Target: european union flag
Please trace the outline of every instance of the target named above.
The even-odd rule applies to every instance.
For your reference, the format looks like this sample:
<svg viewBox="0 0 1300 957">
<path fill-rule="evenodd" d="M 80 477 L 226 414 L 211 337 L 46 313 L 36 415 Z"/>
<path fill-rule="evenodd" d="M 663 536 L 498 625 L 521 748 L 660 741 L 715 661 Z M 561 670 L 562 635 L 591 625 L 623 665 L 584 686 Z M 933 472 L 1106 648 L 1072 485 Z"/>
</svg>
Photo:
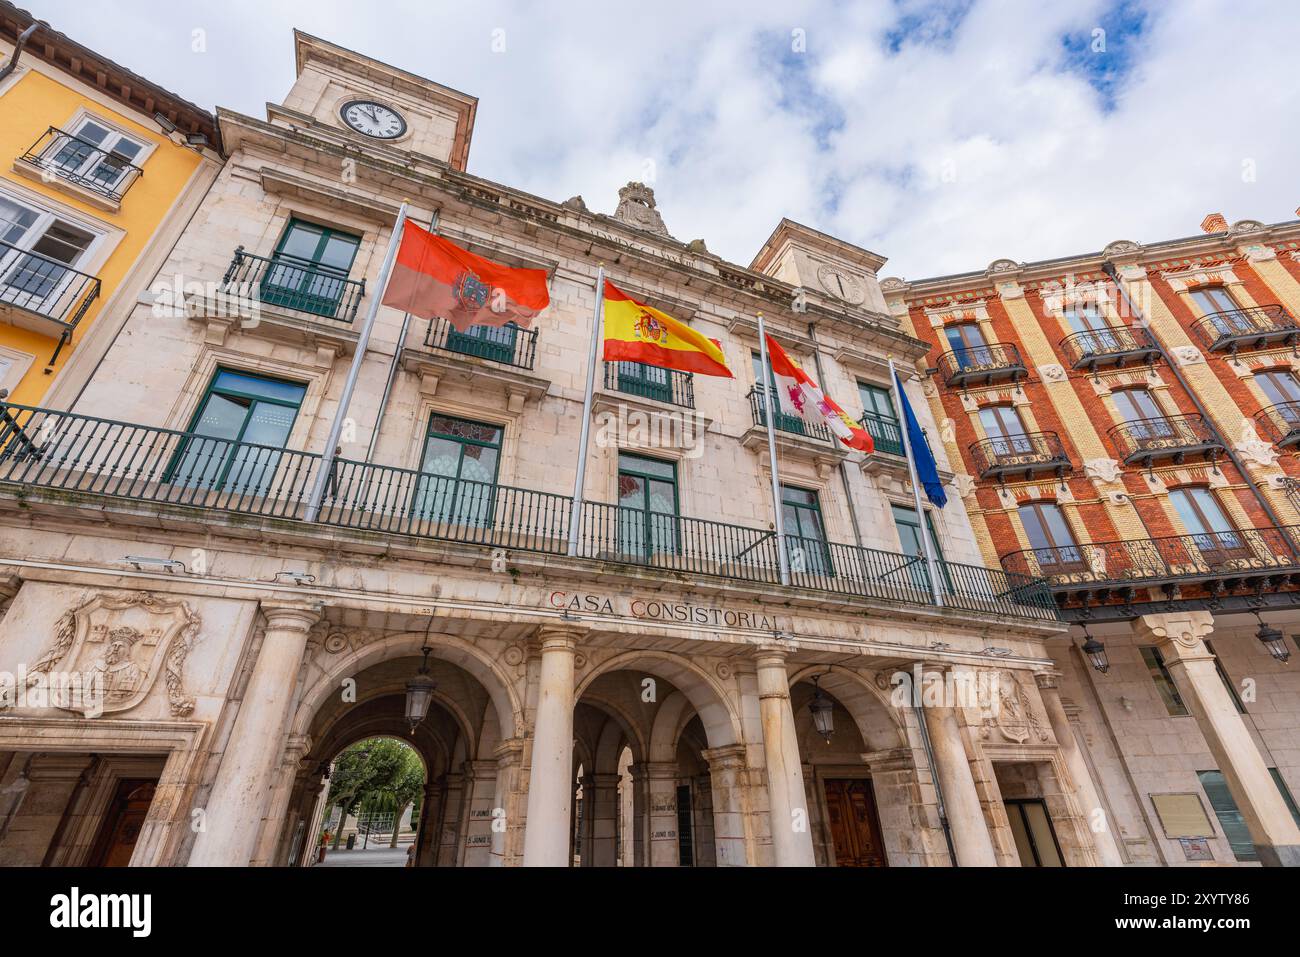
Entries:
<svg viewBox="0 0 1300 957">
<path fill-rule="evenodd" d="M 894 385 L 905 420 L 903 424 L 908 436 L 914 474 L 924 489 L 929 500 L 940 509 L 946 505 L 947 497 L 938 473 L 936 462 L 927 440 L 909 402 L 909 401 L 895 370 L 894 375 Z"/>
</svg>

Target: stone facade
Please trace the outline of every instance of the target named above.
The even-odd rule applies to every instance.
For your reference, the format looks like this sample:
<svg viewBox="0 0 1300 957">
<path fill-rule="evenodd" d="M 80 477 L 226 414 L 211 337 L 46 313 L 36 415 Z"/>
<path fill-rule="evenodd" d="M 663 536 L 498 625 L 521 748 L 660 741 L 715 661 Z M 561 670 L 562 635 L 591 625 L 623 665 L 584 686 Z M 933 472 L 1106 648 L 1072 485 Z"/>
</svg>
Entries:
<svg viewBox="0 0 1300 957">
<path fill-rule="evenodd" d="M 648 188 L 630 183 L 614 217 L 533 197 L 465 173 L 476 103 L 473 98 L 300 33 L 295 87 L 263 120 L 219 111 L 227 163 L 74 406 L 18 415 L 5 435 L 0 487 L 5 608 L 0 625 L 0 667 L 14 675 L 0 727 L 0 864 L 99 863 L 121 851 L 110 816 L 147 800 L 130 864 L 297 865 L 312 861 L 329 763 L 349 743 L 382 734 L 410 740 L 429 770 L 415 857 L 418 865 L 1027 865 L 1026 806 L 1043 811 L 1042 857 L 1073 866 L 1119 863 L 1119 855 L 1056 689 L 1058 667 L 1045 648 L 1064 633 L 1035 582 L 985 569 L 947 447 L 935 444 L 950 503 L 928 515 L 943 557 L 942 582 L 927 582 L 904 520 L 913 502 L 903 458 L 883 450 L 862 456 L 797 428 L 778 428 L 779 480 L 815 498 L 823 529 L 787 586 L 771 579 L 772 505 L 766 429 L 751 403 L 758 316 L 841 404 L 856 410 L 858 384 L 885 386 L 891 357 L 930 436 L 943 432 L 924 400 L 924 345 L 888 309 L 876 277 L 880 256 L 785 220 L 746 268 L 674 239 Z M 413 219 L 496 261 L 546 269 L 552 305 L 502 349 L 447 338 L 436 326 L 379 308 L 343 430 L 339 464 L 317 521 L 307 521 L 302 502 L 330 431 L 399 208 L 405 201 Z M 736 379 L 694 377 L 690 394 L 633 391 L 601 365 L 576 555 L 565 550 L 600 264 L 623 287 L 720 341 Z M 430 505 L 428 451 L 433 418 L 469 420 L 497 435 L 491 506 Z M 294 387 L 297 401 L 274 446 L 203 440 L 219 370 Z M 642 455 L 675 479 L 672 530 L 629 542 L 619 455 Z M 282 241 L 294 220 L 358 241 L 347 273 L 313 272 L 286 301 Z M 116 710 L 93 715 L 70 700 L 32 698 L 47 676 L 87 673 L 107 682 Z M 401 114 L 402 133 L 380 142 L 347 129 L 340 114 L 358 99 Z M 430 713 L 410 730 L 402 706 L 426 647 L 436 688 Z M 673 423 L 669 440 L 627 426 L 637 417 Z M 829 702 L 832 731 L 817 731 L 811 705 Z M 919 679 L 915 696 L 898 693 L 906 676 Z"/>
</svg>

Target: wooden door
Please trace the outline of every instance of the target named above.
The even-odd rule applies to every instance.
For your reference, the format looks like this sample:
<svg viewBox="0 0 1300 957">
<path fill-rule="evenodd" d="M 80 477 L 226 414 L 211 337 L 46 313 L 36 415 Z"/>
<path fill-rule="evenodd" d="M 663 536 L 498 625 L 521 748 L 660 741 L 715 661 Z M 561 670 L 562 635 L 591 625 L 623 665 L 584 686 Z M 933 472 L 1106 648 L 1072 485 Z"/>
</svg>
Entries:
<svg viewBox="0 0 1300 957">
<path fill-rule="evenodd" d="M 872 867 L 887 867 L 887 858 L 883 845 L 871 779 L 826 779 L 824 784 L 830 830 L 835 853 L 836 866 Z"/>
<path fill-rule="evenodd" d="M 86 866 L 99 867 L 128 867 L 137 840 L 141 831 L 156 789 L 156 781 L 149 779 L 123 779 L 119 783 L 113 799 L 109 805 Z"/>
</svg>

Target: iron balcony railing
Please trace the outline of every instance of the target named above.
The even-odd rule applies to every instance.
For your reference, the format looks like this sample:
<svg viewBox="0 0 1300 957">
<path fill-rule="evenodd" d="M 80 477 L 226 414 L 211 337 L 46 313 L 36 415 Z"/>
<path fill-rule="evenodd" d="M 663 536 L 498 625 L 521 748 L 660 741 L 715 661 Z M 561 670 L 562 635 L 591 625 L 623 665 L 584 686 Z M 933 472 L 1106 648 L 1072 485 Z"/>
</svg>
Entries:
<svg viewBox="0 0 1300 957">
<path fill-rule="evenodd" d="M 1136 420 L 1112 427 L 1108 433 L 1125 464 L 1148 464 L 1159 459 L 1171 459 L 1179 465 L 1190 455 L 1201 454 L 1211 461 L 1224 451 L 1224 445 L 1215 432 L 1198 414 Z"/>
<path fill-rule="evenodd" d="M 1289 447 L 1300 443 L 1300 402 L 1294 401 L 1281 403 L 1266 407 L 1255 413 L 1254 418 L 1260 434 L 1269 441 L 1282 448 Z"/>
<path fill-rule="evenodd" d="M 832 434 L 827 427 L 818 424 L 805 422 L 801 417 L 781 412 L 778 399 L 775 393 L 771 398 L 776 426 L 777 430 L 795 435 L 810 437 L 822 441 L 831 441 Z M 763 387 L 756 385 L 746 395 L 750 405 L 753 426 L 766 428 L 766 406 Z"/>
<path fill-rule="evenodd" d="M 114 202 L 120 202 L 130 188 L 143 174 L 141 168 L 119 156 L 75 135 L 52 126 L 21 156 L 21 160 L 49 171 L 60 178 Z"/>
<path fill-rule="evenodd" d="M 428 348 L 471 356 L 531 371 L 534 367 L 538 334 L 536 329 L 523 329 L 511 322 L 498 327 L 479 325 L 473 326 L 466 332 L 459 331 L 446 319 L 438 318 L 431 321 L 425 335 L 424 343 Z"/>
<path fill-rule="evenodd" d="M 1120 326 L 1106 329 L 1079 332 L 1066 337 L 1060 341 L 1059 345 L 1073 369 L 1086 368 L 1090 370 L 1103 366 L 1121 366 L 1130 361 L 1152 363 L 1162 354 L 1148 331 L 1140 327 Z"/>
<path fill-rule="evenodd" d="M 995 343 L 986 345 L 964 347 L 942 354 L 938 360 L 938 369 L 947 386 L 960 387 L 974 383 L 989 384 L 996 381 L 1009 380 L 1018 381 L 1029 374 L 1016 345 L 1008 343 Z"/>
<path fill-rule="evenodd" d="M 875 451 L 901 456 L 905 454 L 900 424 L 894 419 L 868 413 L 864 413 L 859 422 L 871 437 L 873 441 Z"/>
<path fill-rule="evenodd" d="M 1040 432 L 990 438 L 973 444 L 969 449 L 979 478 L 1004 478 L 1010 475 L 1023 475 L 1027 478 L 1036 472 L 1051 471 L 1063 476 L 1072 464 L 1056 432 Z"/>
<path fill-rule="evenodd" d="M 1209 351 L 1237 353 L 1244 350 L 1255 350 L 1277 345 L 1295 346 L 1300 340 L 1300 326 L 1285 308 L 1276 304 L 1255 307 L 1245 307 L 1209 314 L 1193 324 L 1193 331 Z"/>
<path fill-rule="evenodd" d="M 348 280 L 346 272 L 286 254 L 277 254 L 270 258 L 252 255 L 241 246 L 235 250 L 234 257 L 223 278 L 223 293 L 238 296 L 247 301 L 350 323 L 354 320 L 360 303 L 365 294 L 365 280 Z"/>
<path fill-rule="evenodd" d="M 1002 565 L 1009 573 L 1032 579 L 1045 578 L 1053 588 L 1069 590 L 1085 586 L 1152 586 L 1169 583 L 1222 579 L 1235 580 L 1274 575 L 1280 570 L 1291 572 L 1300 567 L 1300 525 L 1224 531 L 1152 539 L 1084 544 L 1023 550 L 1003 556 Z"/>
<path fill-rule="evenodd" d="M 58 323 L 69 333 L 75 327 L 101 292 L 100 279 L 72 268 L 64 263 L 36 252 L 21 249 L 13 244 L 0 240 L 0 310 L 6 306 L 24 311 Z"/>
<path fill-rule="evenodd" d="M 616 362 L 606 362 L 604 368 L 604 386 L 608 389 L 689 409 L 694 409 L 693 377 L 691 373 L 649 366 L 640 363 L 620 361 Z"/>
<path fill-rule="evenodd" d="M 0 402 L 0 483 L 117 498 L 134 502 L 194 507 L 301 522 L 321 460 L 315 454 Z M 564 495 L 455 479 L 405 469 L 337 459 L 318 518 L 323 525 L 564 556 L 567 552 L 571 499 Z M 627 508 L 604 503 L 582 503 L 577 549 L 580 558 L 770 585 L 780 582 L 776 538 L 770 530 Z M 859 599 L 932 605 L 925 561 L 904 554 L 790 537 L 794 586 Z M 1055 606 L 1045 582 L 995 569 L 941 562 L 946 605 L 967 610 L 1022 618 L 1055 620 Z"/>
</svg>

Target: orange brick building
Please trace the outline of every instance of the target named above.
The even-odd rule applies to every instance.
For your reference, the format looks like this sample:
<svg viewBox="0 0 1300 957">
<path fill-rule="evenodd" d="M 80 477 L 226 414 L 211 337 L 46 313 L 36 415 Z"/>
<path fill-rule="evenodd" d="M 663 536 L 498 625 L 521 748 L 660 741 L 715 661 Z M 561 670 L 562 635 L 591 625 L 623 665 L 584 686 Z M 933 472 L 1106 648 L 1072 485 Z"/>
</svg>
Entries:
<svg viewBox="0 0 1300 957">
<path fill-rule="evenodd" d="M 910 282 L 886 278 L 881 287 L 904 328 L 932 345 L 922 371 L 943 444 L 987 561 L 1048 580 L 1073 634 L 1052 650 L 1075 721 L 1132 864 L 1223 859 L 1228 848 L 1238 860 L 1253 860 L 1243 824 L 1300 816 L 1291 795 L 1300 791 L 1300 683 L 1284 659 L 1295 653 L 1300 611 L 1300 223 L 1228 222 L 1213 213 L 1196 236 L 1154 243 L 1112 242 L 1103 251 L 1030 264 L 998 259 L 983 271 Z M 1164 800 L 1170 787 L 1194 795 L 1206 811 L 1205 835 L 1180 833 Z"/>
</svg>

